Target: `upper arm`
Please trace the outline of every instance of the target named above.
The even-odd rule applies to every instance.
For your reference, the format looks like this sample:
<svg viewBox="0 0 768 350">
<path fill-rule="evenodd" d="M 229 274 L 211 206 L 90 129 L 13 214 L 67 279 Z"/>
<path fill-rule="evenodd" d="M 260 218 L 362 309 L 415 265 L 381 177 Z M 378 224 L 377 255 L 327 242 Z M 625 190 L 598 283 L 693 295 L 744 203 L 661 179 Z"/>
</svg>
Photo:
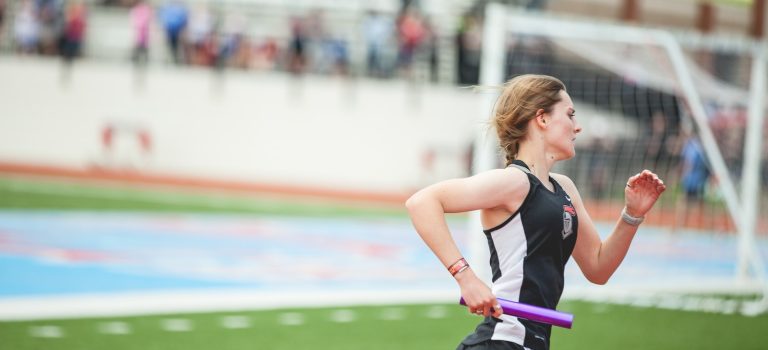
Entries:
<svg viewBox="0 0 768 350">
<path fill-rule="evenodd" d="M 572 255 L 587 279 L 592 280 L 592 276 L 597 270 L 598 256 L 602 242 L 594 224 L 584 206 L 581 196 L 572 180 L 565 175 L 557 174 L 552 174 L 553 178 L 558 181 L 571 198 L 577 213 L 578 221 L 578 232 L 576 244 Z"/>
<path fill-rule="evenodd" d="M 413 195 L 408 202 L 430 199 L 438 201 L 446 213 L 454 213 L 493 208 L 505 208 L 511 212 L 517 209 L 527 194 L 529 185 L 527 177 L 523 172 L 507 168 L 488 171 L 470 177 L 443 181 L 425 188 Z"/>
</svg>

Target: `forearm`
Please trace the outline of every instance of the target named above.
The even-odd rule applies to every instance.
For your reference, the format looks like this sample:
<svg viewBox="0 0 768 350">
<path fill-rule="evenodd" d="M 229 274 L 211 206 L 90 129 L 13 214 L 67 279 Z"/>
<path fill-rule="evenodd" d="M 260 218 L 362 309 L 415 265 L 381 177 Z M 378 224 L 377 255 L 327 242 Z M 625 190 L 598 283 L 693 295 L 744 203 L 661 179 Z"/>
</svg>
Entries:
<svg viewBox="0 0 768 350">
<path fill-rule="evenodd" d="M 593 282 L 601 284 L 605 284 L 617 269 L 624 259 L 628 251 L 632 241 L 638 229 L 638 226 L 633 226 L 628 224 L 619 218 L 613 231 L 601 244 L 597 255 L 596 264 L 594 271 Z"/>
<path fill-rule="evenodd" d="M 445 213 L 443 208 L 439 201 L 421 196 L 414 196 L 405 203 L 415 229 L 425 243 L 445 266 L 447 267 L 459 260 L 462 256 L 451 234 L 445 218 Z"/>
<path fill-rule="evenodd" d="M 445 217 L 445 210 L 440 202 L 431 196 L 419 196 L 418 194 L 410 198 L 406 204 L 414 226 L 416 230 L 423 240 L 447 269 L 463 257 L 462 256 L 450 233 Z M 476 276 L 471 268 L 465 268 L 452 272 L 461 290 L 461 294 L 467 304 L 469 311 L 480 315 L 501 317 L 501 310 L 495 297 L 487 285 Z"/>
</svg>

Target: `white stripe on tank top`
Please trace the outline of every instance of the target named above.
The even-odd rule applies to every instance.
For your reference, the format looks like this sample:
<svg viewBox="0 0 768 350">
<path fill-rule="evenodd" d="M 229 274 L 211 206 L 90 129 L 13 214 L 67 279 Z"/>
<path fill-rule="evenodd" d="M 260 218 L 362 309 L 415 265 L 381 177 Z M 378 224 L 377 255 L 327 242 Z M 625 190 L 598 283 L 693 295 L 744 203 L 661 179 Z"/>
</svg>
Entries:
<svg viewBox="0 0 768 350">
<path fill-rule="evenodd" d="M 524 269 L 524 260 L 527 254 L 527 243 L 520 212 L 517 212 L 510 222 L 492 232 L 491 236 L 498 258 L 501 275 L 493 284 L 492 291 L 497 297 L 518 302 L 523 281 Z M 503 315 L 499 318 L 504 322 L 497 323 L 491 339 L 509 341 L 523 345 L 526 337 L 526 329 L 516 316 Z"/>
</svg>

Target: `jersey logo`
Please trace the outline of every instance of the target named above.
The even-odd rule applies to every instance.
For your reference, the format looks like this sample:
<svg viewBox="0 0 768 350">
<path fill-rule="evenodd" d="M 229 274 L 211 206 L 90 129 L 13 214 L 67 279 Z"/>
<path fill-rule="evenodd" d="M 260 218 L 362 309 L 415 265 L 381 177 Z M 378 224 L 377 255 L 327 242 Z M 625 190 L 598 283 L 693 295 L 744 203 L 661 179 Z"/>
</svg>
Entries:
<svg viewBox="0 0 768 350">
<path fill-rule="evenodd" d="M 570 205 L 563 205 L 563 223 L 562 238 L 565 239 L 573 234 L 573 219 L 576 215 L 575 209 Z"/>
</svg>

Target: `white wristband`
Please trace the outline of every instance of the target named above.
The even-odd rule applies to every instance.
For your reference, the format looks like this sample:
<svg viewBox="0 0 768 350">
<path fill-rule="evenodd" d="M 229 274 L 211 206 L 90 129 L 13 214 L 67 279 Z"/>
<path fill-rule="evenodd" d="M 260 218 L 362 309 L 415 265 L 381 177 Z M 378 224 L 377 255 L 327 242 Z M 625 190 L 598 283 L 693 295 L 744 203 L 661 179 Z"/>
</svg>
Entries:
<svg viewBox="0 0 768 350">
<path fill-rule="evenodd" d="M 624 207 L 621 214 L 621 217 L 624 222 L 632 226 L 638 226 L 644 221 L 644 217 L 634 217 L 630 215 L 626 212 L 626 207 Z"/>
</svg>

